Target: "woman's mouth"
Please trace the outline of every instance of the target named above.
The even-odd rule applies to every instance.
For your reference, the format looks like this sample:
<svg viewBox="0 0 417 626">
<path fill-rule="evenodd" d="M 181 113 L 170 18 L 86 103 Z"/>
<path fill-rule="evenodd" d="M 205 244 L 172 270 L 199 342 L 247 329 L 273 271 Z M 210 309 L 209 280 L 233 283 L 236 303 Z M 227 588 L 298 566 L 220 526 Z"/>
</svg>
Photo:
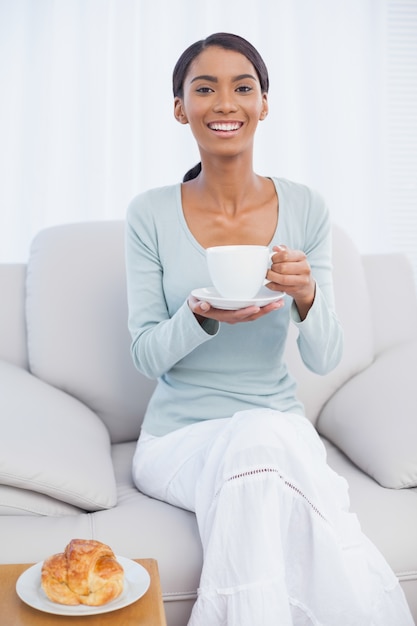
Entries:
<svg viewBox="0 0 417 626">
<path fill-rule="evenodd" d="M 213 122 L 208 124 L 208 127 L 212 130 L 218 132 L 231 132 L 239 130 L 243 124 L 242 122 Z"/>
</svg>

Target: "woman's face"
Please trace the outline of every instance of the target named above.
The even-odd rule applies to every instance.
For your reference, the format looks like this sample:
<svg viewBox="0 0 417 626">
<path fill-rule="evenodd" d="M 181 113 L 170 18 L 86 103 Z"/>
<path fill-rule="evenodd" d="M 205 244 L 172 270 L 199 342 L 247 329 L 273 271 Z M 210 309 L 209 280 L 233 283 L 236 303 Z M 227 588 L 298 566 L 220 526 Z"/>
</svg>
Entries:
<svg viewBox="0 0 417 626">
<path fill-rule="evenodd" d="M 267 94 L 262 93 L 256 70 L 250 61 L 241 53 L 211 46 L 200 53 L 191 64 L 184 82 L 183 98 L 175 98 L 174 110 L 177 120 L 184 124 L 189 123 L 201 153 L 222 156 L 232 156 L 252 148 L 254 135 L 258 122 L 266 116 L 268 111 Z"/>
</svg>

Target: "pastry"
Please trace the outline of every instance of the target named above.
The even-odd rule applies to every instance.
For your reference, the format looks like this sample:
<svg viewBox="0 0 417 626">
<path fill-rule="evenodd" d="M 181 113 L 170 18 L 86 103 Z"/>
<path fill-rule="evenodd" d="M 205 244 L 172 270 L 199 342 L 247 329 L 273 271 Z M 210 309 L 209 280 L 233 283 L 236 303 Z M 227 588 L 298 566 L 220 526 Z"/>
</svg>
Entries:
<svg viewBox="0 0 417 626">
<path fill-rule="evenodd" d="M 63 553 L 55 554 L 44 561 L 41 572 L 41 585 L 48 598 L 54 602 L 67 605 L 77 605 L 100 606 L 114 600 L 122 593 L 124 582 L 124 572 L 122 566 L 118 563 L 114 554 L 110 547 L 98 541 L 93 540 L 73 539 L 66 547 Z"/>
</svg>

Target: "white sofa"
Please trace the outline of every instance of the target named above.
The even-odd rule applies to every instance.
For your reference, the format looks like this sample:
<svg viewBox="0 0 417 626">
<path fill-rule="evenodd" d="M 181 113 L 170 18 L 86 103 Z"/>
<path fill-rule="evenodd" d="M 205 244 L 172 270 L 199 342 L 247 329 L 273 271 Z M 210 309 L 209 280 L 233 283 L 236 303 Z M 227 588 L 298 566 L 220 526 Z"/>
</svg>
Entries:
<svg viewBox="0 0 417 626">
<path fill-rule="evenodd" d="M 124 266 L 124 224 L 120 221 L 65 225 L 44 230 L 35 238 L 27 265 L 0 265 L 0 563 L 36 562 L 62 549 L 72 537 L 94 538 L 109 544 L 118 555 L 135 558 L 154 557 L 158 560 L 167 617 L 169 626 L 184 626 L 195 598 L 202 558 L 194 514 L 146 497 L 135 489 L 131 479 L 130 464 L 145 407 L 154 383 L 141 376 L 133 367 L 129 351 Z M 334 271 L 337 308 L 345 331 L 345 354 L 339 367 L 327 377 L 314 376 L 301 365 L 295 346 L 295 330 L 291 331 L 287 353 L 290 366 L 299 381 L 299 392 L 309 416 L 325 439 L 330 465 L 349 481 L 352 508 L 358 516 L 364 531 L 380 549 L 400 579 L 415 619 L 417 613 L 417 306 L 415 284 L 409 264 L 401 255 L 360 256 L 349 238 L 336 226 L 334 230 Z"/>
</svg>

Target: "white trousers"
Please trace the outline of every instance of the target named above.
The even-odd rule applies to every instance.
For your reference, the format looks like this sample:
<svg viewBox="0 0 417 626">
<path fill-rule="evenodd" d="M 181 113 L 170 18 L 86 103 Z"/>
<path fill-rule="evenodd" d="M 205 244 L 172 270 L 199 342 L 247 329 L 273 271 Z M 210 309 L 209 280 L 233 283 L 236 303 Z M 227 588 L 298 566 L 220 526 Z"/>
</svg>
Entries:
<svg viewBox="0 0 417 626">
<path fill-rule="evenodd" d="M 133 474 L 136 486 L 145 494 L 195 512 L 204 552 L 204 559 L 197 599 L 188 626 L 415 626 L 397 579 L 377 549 L 362 533 L 356 515 L 349 513 L 348 484 L 327 465 L 324 447 L 311 423 L 305 417 L 264 409 L 239 412 L 229 419 L 209 420 L 191 425 L 161 437 L 155 437 L 143 432 L 139 439 L 133 463 Z"/>
</svg>

